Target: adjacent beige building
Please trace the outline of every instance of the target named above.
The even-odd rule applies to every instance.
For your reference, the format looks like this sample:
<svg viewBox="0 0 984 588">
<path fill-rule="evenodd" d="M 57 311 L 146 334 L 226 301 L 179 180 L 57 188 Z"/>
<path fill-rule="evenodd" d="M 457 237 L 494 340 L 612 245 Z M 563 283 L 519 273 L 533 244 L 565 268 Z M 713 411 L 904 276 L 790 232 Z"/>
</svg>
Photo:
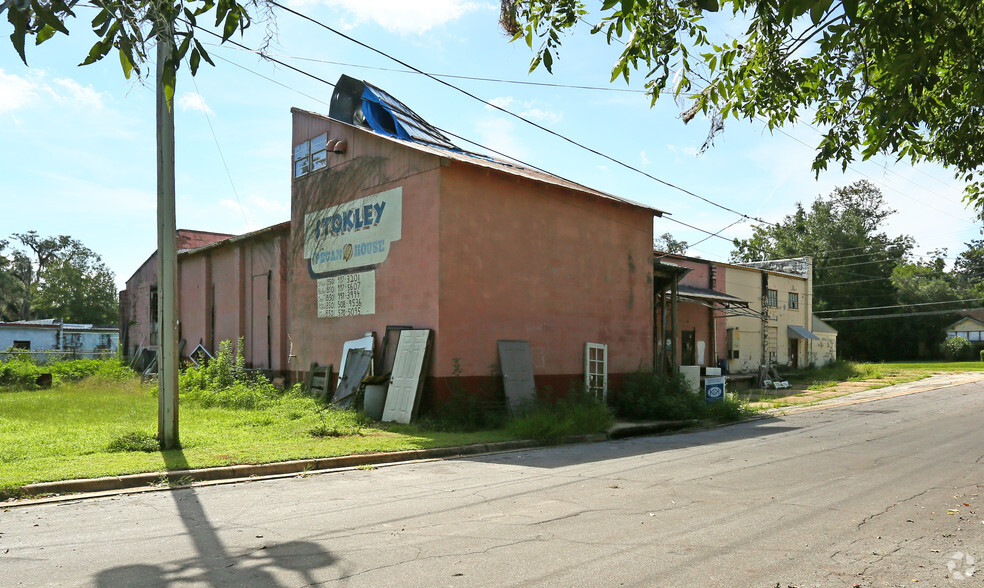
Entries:
<svg viewBox="0 0 984 588">
<path fill-rule="evenodd" d="M 813 303 L 812 260 L 806 257 L 786 260 L 775 260 L 727 266 L 726 277 L 726 292 L 748 302 L 751 316 L 731 316 L 726 319 L 726 350 L 729 372 L 756 372 L 762 364 L 802 369 L 810 365 L 821 366 L 831 363 L 836 359 L 836 331 L 815 317 L 812 312 Z"/>
</svg>

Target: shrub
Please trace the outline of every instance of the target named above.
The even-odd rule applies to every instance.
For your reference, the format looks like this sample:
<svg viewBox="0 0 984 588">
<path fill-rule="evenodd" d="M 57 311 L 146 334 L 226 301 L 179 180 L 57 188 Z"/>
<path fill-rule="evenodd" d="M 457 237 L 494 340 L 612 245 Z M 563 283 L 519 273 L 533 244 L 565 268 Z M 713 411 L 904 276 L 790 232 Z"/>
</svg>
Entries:
<svg viewBox="0 0 984 588">
<path fill-rule="evenodd" d="M 40 368 L 30 359 L 30 356 L 20 356 L 12 355 L 8 361 L 0 363 L 0 385 L 6 388 L 32 390 L 38 388 L 36 381 L 41 372 Z"/>
<path fill-rule="evenodd" d="M 685 420 L 710 418 L 722 422 L 732 422 L 744 418 L 748 413 L 747 408 L 739 402 L 726 400 L 713 403 L 707 403 L 703 394 L 696 394 L 687 389 L 685 382 L 681 376 L 673 377 L 659 376 L 651 372 L 638 371 L 627 376 L 618 392 L 616 404 L 616 412 L 619 417 L 635 419 L 674 420 Z"/>
<path fill-rule="evenodd" d="M 520 408 L 519 413 L 508 425 L 508 430 L 516 437 L 522 439 L 533 439 L 546 442 L 556 442 L 567 436 L 604 432 L 614 421 L 611 410 L 595 397 L 577 389 L 572 389 L 567 396 L 553 402 L 541 392 L 535 402 Z"/>
<path fill-rule="evenodd" d="M 141 452 L 155 452 L 160 450 L 160 443 L 156 435 L 147 432 L 137 431 L 132 431 L 124 434 L 112 440 L 108 445 L 106 450 L 111 453 L 140 451 Z"/>
<path fill-rule="evenodd" d="M 55 385 L 65 382 L 76 382 L 95 377 L 109 381 L 122 381 L 134 375 L 133 371 L 118 358 L 61 360 L 39 366 L 35 362 L 29 352 L 21 354 L 11 354 L 8 361 L 0 363 L 0 386 L 16 389 L 38 389 L 36 382 L 41 373 L 51 373 Z"/>
<path fill-rule="evenodd" d="M 468 391 L 461 378 L 460 358 L 453 358 L 452 376 L 448 381 L 448 394 L 445 400 L 429 411 L 423 421 L 428 428 L 441 431 L 462 432 L 497 429 L 505 425 L 507 417 L 502 399 L 503 393 L 493 385 L 485 384 L 477 391 Z M 490 366 L 488 382 L 497 382 L 498 378 L 495 366 Z"/>
<path fill-rule="evenodd" d="M 946 359 L 953 361 L 972 360 L 974 353 L 974 346 L 968 339 L 961 337 L 950 337 L 943 342 L 940 347 L 941 352 Z"/>
</svg>

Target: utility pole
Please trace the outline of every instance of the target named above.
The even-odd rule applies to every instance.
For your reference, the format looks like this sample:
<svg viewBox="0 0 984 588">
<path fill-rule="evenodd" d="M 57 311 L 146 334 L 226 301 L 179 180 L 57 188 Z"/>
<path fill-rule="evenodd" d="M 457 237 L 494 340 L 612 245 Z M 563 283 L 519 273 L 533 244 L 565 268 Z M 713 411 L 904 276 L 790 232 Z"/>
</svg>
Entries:
<svg viewBox="0 0 984 588">
<path fill-rule="evenodd" d="M 175 67 L 169 60 L 173 42 L 170 20 L 167 16 L 158 13 L 158 18 L 162 21 L 158 29 L 157 48 L 156 120 L 157 126 L 157 171 L 158 289 L 159 298 L 158 311 L 159 336 L 158 347 L 158 381 L 159 391 L 158 437 L 163 449 L 172 449 L 178 446 L 178 347 L 177 278 L 175 202 L 174 117 L 173 109 L 167 98 L 164 86 L 166 67 Z M 166 10 L 170 10 L 170 6 L 159 3 Z"/>
</svg>

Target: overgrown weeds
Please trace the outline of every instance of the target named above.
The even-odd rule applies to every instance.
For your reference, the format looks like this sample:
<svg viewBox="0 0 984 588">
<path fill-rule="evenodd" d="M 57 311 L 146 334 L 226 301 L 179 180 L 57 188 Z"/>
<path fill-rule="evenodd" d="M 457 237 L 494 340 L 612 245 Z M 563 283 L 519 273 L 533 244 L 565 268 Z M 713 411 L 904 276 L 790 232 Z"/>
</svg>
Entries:
<svg viewBox="0 0 984 588">
<path fill-rule="evenodd" d="M 536 400 L 530 404 L 518 407 L 516 416 L 509 422 L 507 428 L 516 438 L 537 440 L 545 442 L 557 442 L 568 436 L 600 433 L 608 429 L 614 421 L 614 416 L 608 407 L 592 395 L 575 386 L 563 398 L 553 399 L 552 394 L 540 392 Z"/>
<path fill-rule="evenodd" d="M 617 393 L 615 405 L 616 413 L 621 418 L 644 420 L 677 420 L 712 419 L 721 422 L 733 422 L 746 417 L 750 412 L 741 402 L 726 399 L 712 403 L 706 402 L 704 395 L 694 393 L 688 389 L 685 381 L 681 376 L 671 377 L 657 375 L 651 372 L 639 371 L 627 375 Z"/>
<path fill-rule="evenodd" d="M 91 378 L 109 382 L 121 382 L 135 374 L 122 359 L 115 357 L 107 359 L 79 359 L 52 361 L 39 365 L 29 352 L 18 353 L 7 350 L 8 360 L 0 363 L 0 386 L 5 390 L 35 390 L 40 388 L 38 382 L 42 374 L 51 374 L 53 387 L 65 383 L 77 382 Z"/>
</svg>

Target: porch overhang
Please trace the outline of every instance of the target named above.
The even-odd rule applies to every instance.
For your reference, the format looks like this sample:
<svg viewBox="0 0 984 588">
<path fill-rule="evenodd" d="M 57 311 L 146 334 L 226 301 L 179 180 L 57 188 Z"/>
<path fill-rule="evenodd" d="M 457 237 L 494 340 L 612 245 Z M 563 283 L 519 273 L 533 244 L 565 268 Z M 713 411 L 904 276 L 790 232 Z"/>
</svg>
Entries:
<svg viewBox="0 0 984 588">
<path fill-rule="evenodd" d="M 803 327 L 799 326 L 787 325 L 787 334 L 789 338 L 793 338 L 811 340 L 818 340 L 821 338 Z"/>
</svg>

